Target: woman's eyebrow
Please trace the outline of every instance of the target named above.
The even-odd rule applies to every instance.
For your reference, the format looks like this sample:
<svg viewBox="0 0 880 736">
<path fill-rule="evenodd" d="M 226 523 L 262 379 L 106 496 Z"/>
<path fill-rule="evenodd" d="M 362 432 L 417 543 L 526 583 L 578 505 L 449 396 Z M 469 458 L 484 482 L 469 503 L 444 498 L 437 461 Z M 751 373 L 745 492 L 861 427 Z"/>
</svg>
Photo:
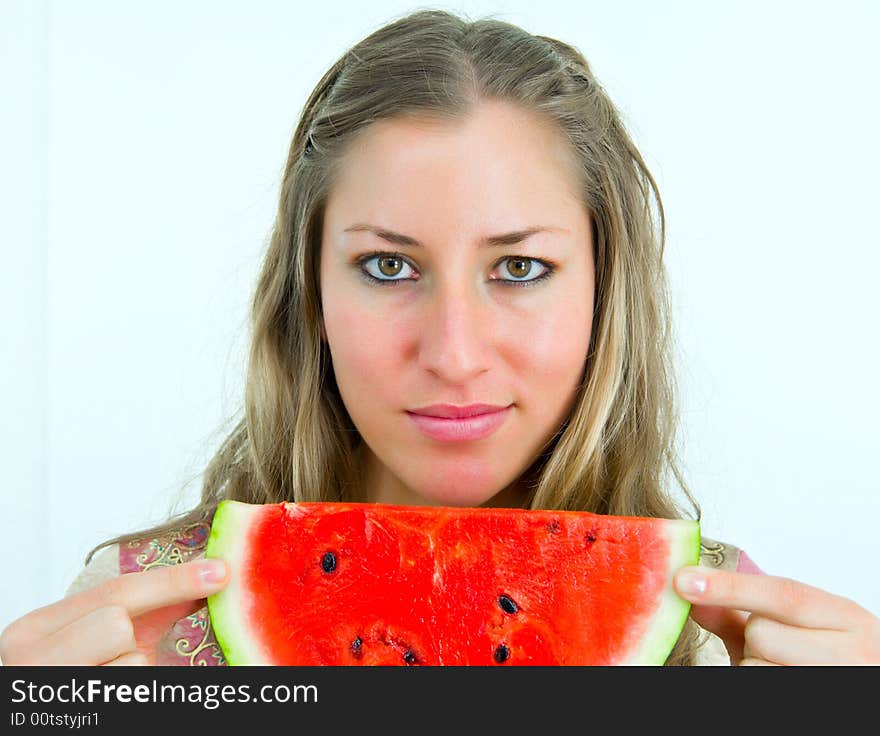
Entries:
<svg viewBox="0 0 880 736">
<path fill-rule="evenodd" d="M 485 237 L 481 242 L 481 246 L 505 246 L 519 243 L 532 235 L 543 232 L 567 232 L 565 228 L 543 227 L 535 226 L 507 233 Z M 414 238 L 388 229 L 366 224 L 357 224 L 345 229 L 345 232 L 367 231 L 395 245 L 409 247 L 420 247 L 424 245 Z"/>
</svg>

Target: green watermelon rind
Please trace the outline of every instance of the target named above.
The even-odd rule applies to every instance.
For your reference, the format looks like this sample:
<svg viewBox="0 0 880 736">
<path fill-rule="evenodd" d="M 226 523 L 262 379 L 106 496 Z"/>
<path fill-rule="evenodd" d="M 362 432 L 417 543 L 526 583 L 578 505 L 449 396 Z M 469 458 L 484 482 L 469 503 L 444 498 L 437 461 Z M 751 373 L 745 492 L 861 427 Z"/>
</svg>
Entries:
<svg viewBox="0 0 880 736">
<path fill-rule="evenodd" d="M 236 578 L 236 562 L 240 562 L 246 552 L 248 539 L 243 531 L 249 528 L 251 516 L 263 507 L 234 501 L 224 500 L 218 504 L 207 543 L 205 556 L 209 558 L 221 558 L 230 563 L 232 577 L 226 587 L 216 594 L 208 597 L 207 606 L 215 637 L 229 665 L 271 664 L 271 660 L 257 642 L 248 638 L 247 633 L 252 629 L 242 608 L 242 597 L 239 582 Z M 226 636 L 224 632 L 237 632 L 236 636 Z"/>
<path fill-rule="evenodd" d="M 669 549 L 666 584 L 657 607 L 650 619 L 646 633 L 639 639 L 639 644 L 621 664 L 628 665 L 663 665 L 680 637 L 690 611 L 691 604 L 676 593 L 673 584 L 673 577 L 681 567 L 699 564 L 701 533 L 699 522 L 687 520 L 670 520 L 667 526 Z"/>
<path fill-rule="evenodd" d="M 273 664 L 271 653 L 264 651 L 259 642 L 247 636 L 252 627 L 248 620 L 239 583 L 235 576 L 236 568 L 247 552 L 247 535 L 243 532 L 250 527 L 253 515 L 260 513 L 264 506 L 226 500 L 218 503 L 206 548 L 206 557 L 222 558 L 231 563 L 232 578 L 225 588 L 206 600 L 215 636 L 229 665 Z M 687 520 L 666 520 L 669 548 L 666 583 L 656 608 L 649 618 L 647 626 L 637 645 L 620 663 L 624 665 L 662 665 L 677 642 L 690 611 L 690 603 L 676 594 L 672 583 L 673 575 L 683 566 L 698 565 L 701 539 L 699 522 Z M 225 632 L 236 632 L 228 637 Z"/>
</svg>

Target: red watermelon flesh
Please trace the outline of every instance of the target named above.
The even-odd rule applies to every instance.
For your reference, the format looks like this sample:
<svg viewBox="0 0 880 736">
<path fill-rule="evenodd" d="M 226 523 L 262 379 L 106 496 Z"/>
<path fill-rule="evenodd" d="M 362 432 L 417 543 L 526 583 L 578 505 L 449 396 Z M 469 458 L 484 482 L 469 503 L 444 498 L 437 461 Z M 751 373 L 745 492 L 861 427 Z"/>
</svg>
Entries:
<svg viewBox="0 0 880 736">
<path fill-rule="evenodd" d="M 699 562 L 699 523 L 692 521 L 598 515 L 583 512 L 485 508 L 431 507 L 309 502 L 254 505 L 225 500 L 217 507 L 206 555 L 225 558 L 233 569 L 230 585 L 207 601 L 215 634 L 229 664 L 334 665 L 559 665 L 662 664 L 678 638 L 690 606 L 675 594 L 670 578 L 679 567 Z"/>
</svg>

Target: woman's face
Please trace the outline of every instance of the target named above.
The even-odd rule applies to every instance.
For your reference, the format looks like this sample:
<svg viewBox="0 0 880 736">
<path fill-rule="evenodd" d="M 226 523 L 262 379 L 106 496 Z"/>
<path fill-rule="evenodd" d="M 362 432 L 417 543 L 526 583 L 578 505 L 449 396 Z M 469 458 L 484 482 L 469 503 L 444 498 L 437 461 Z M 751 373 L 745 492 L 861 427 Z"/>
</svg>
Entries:
<svg viewBox="0 0 880 736">
<path fill-rule="evenodd" d="M 468 506 L 522 504 L 516 482 L 567 418 L 583 376 L 593 316 L 594 268 L 590 218 L 579 196 L 574 166 L 562 134 L 530 113 L 502 102 L 482 102 L 467 120 L 458 124 L 407 119 L 378 121 L 362 132 L 348 152 L 327 203 L 323 226 L 320 275 L 325 333 L 341 398 L 365 442 L 361 455 L 368 502 Z M 488 404 L 500 410 L 476 419 L 435 418 L 443 411 L 424 407 L 443 405 L 459 408 L 475 404 Z"/>
</svg>

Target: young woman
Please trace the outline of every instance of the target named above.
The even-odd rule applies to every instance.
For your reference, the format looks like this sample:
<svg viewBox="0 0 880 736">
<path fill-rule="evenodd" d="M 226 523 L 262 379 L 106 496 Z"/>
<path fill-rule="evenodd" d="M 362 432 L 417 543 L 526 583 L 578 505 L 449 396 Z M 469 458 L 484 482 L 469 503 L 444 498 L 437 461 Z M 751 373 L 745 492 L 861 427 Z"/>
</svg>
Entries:
<svg viewBox="0 0 880 736">
<path fill-rule="evenodd" d="M 113 664 L 224 662 L 210 631 L 203 598 L 223 588 L 229 575 L 222 561 L 200 559 L 212 514 L 222 498 L 265 504 L 285 500 L 339 500 L 439 505 L 531 507 L 674 518 L 686 516 L 669 490 L 675 480 L 695 517 L 700 513 L 677 467 L 674 445 L 676 415 L 663 254 L 664 212 L 655 182 L 582 54 L 570 46 L 493 19 L 469 22 L 442 11 L 421 11 L 389 24 L 357 44 L 328 70 L 308 100 L 290 146 L 275 228 L 255 293 L 244 417 L 206 469 L 199 507 L 161 527 L 104 543 L 65 599 L 26 615 L 9 626 L 0 640 L 3 662 Z M 695 605 L 669 663 L 795 664 L 880 662 L 880 620 L 854 602 L 794 581 L 762 575 L 737 548 L 704 539 L 703 565 L 679 571 L 677 591 Z"/>
</svg>

